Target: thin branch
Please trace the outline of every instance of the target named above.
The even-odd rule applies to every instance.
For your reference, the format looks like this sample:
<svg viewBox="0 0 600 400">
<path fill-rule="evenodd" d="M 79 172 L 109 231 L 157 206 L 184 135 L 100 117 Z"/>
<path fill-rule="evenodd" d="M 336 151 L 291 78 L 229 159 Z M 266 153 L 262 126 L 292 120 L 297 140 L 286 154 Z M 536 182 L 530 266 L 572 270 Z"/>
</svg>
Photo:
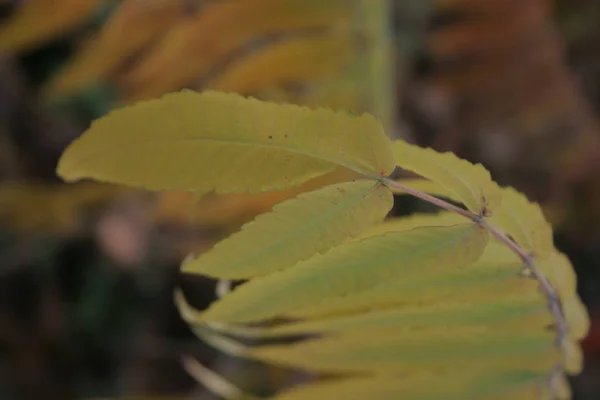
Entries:
<svg viewBox="0 0 600 400">
<path fill-rule="evenodd" d="M 550 302 L 551 311 L 555 318 L 556 322 L 556 326 L 559 336 L 560 341 L 567 332 L 567 325 L 561 309 L 559 296 L 555 289 L 544 274 L 540 270 L 534 262 L 534 258 L 494 226 L 490 225 L 484 218 L 479 225 L 485 228 L 496 238 L 508 247 L 520 257 L 525 265 L 531 272 L 538 281 L 543 292 Z"/>
<path fill-rule="evenodd" d="M 391 188 L 394 188 L 430 203 L 448 211 L 454 212 L 467 218 L 475 222 L 479 223 L 481 219 L 480 216 L 456 206 L 443 200 L 423 192 L 416 190 L 387 178 L 382 178 L 382 183 Z"/>
<path fill-rule="evenodd" d="M 516 254 L 531 272 L 533 276 L 537 279 L 544 294 L 548 298 L 550 305 L 550 309 L 555 319 L 559 340 L 561 340 L 567 332 L 567 325 L 560 304 L 560 300 L 556 291 L 547 278 L 535 264 L 533 257 L 516 243 L 509 238 L 496 227 L 489 224 L 486 219 L 471 212 L 457 207 L 450 203 L 420 191 L 411 188 L 387 178 L 382 178 L 382 182 L 387 186 L 401 191 L 428 202 L 448 211 L 454 212 L 469 219 L 488 231 L 493 236 Z"/>
</svg>

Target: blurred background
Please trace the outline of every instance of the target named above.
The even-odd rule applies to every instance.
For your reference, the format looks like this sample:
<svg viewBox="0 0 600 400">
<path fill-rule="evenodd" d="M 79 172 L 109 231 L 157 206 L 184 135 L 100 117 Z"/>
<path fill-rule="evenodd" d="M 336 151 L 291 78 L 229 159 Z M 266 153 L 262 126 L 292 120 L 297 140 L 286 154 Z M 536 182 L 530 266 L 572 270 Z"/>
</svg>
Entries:
<svg viewBox="0 0 600 400">
<path fill-rule="evenodd" d="M 282 199 L 298 191 L 251 196 L 209 196 L 199 200 L 184 192 L 152 193 L 90 182 L 65 185 L 54 174 L 60 153 L 97 118 L 118 107 L 185 88 L 233 91 L 263 99 L 373 113 L 381 119 L 390 135 L 484 164 L 500 184 L 513 186 L 541 204 L 553 224 L 557 246 L 570 257 L 578 273 L 580 294 L 592 314 L 592 331 L 585 341 L 585 372 L 572 380 L 576 400 L 600 399 L 600 1 L 594 0 L 17 0 L 0 0 L 0 399 L 84 399 L 132 396 L 142 399 L 218 399 L 190 376 L 181 365 L 181 356 L 191 356 L 247 390 L 266 395 L 307 376 L 228 358 L 198 340 L 179 316 L 173 301 L 173 289 L 181 286 L 193 305 L 201 309 L 215 299 L 215 281 L 178 274 L 179 262 L 191 251 L 197 255 Z M 428 209 L 416 200 L 398 196 L 394 210 L 396 216 Z"/>
</svg>

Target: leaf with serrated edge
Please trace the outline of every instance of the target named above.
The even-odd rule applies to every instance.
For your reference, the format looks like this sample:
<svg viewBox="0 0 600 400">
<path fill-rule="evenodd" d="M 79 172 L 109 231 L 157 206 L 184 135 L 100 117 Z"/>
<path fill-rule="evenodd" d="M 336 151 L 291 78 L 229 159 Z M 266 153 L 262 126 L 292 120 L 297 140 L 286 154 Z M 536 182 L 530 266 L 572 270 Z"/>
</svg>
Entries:
<svg viewBox="0 0 600 400">
<path fill-rule="evenodd" d="M 576 343 L 568 336 L 563 338 L 560 344 L 560 348 L 563 355 L 563 365 L 566 372 L 571 375 L 578 375 L 582 371 L 583 367 L 583 355 L 581 347 Z"/>
<path fill-rule="evenodd" d="M 498 227 L 513 238 L 523 249 L 533 253 L 536 258 L 540 260 L 548 257 L 553 247 L 552 232 L 552 228 L 545 218 L 541 209 L 537 204 L 532 203 L 522 194 L 511 188 L 502 188 L 502 205 L 489 220 L 491 224 Z"/>
<path fill-rule="evenodd" d="M 385 135 L 379 122 L 369 115 L 354 117 L 347 114 L 323 109 L 315 110 L 288 104 L 282 105 L 220 92 L 202 92 L 183 91 L 114 111 L 93 123 L 91 128 L 67 148 L 59 162 L 58 173 L 62 178 L 71 181 L 85 178 L 143 187 L 154 190 L 183 189 L 203 194 L 213 190 L 217 193 L 247 192 L 256 193 L 293 187 L 339 167 L 343 167 L 374 177 L 391 172 L 395 166 L 389 140 Z"/>
<path fill-rule="evenodd" d="M 492 302 L 505 299 L 514 299 L 533 294 L 541 308 L 546 304 L 544 296 L 537 292 L 538 283 L 532 279 L 516 276 L 519 267 L 514 265 L 496 266 L 501 268 L 492 269 L 492 266 L 484 265 L 478 272 L 471 268 L 467 271 L 456 271 L 456 273 L 441 273 L 439 277 L 434 273 L 419 271 L 419 275 L 409 274 L 402 279 L 397 281 L 383 283 L 371 289 L 347 297 L 332 299 L 318 308 L 307 308 L 288 314 L 296 318 L 311 318 L 321 316 L 352 313 L 386 307 L 410 307 L 427 306 L 444 308 L 453 304 L 470 303 L 485 307 L 486 302 Z"/>
<path fill-rule="evenodd" d="M 563 313 L 567 324 L 569 335 L 573 340 L 581 340 L 587 336 L 590 328 L 590 320 L 585 306 L 577 295 L 574 295 L 567 298 L 561 299 Z"/>
<path fill-rule="evenodd" d="M 371 377 L 362 377 L 326 382 L 318 382 L 290 389 L 277 395 L 273 400 L 363 400 L 367 399 L 388 400 L 433 400 L 444 399 L 477 400 L 540 400 L 539 391 L 546 377 L 545 372 L 521 370 L 502 372 L 473 373 L 473 368 L 466 371 L 456 370 L 445 373 L 411 373 L 399 376 L 389 377 L 385 376 Z"/>
<path fill-rule="evenodd" d="M 537 266 L 544 274 L 558 293 L 561 298 L 567 298 L 577 294 L 577 288 L 576 275 L 574 269 L 566 255 L 556 250 L 552 250 L 549 258 L 542 261 L 538 262 Z"/>
<path fill-rule="evenodd" d="M 553 316 L 548 312 L 546 304 L 537 296 L 530 296 L 516 300 L 511 298 L 507 295 L 503 298 L 489 300 L 480 306 L 474 306 L 472 302 L 465 301 L 436 304 L 427 304 L 420 306 L 412 304 L 400 307 L 372 311 L 362 314 L 356 314 L 290 323 L 261 329 L 261 337 L 271 337 L 284 335 L 315 334 L 327 332 L 333 332 L 371 330 L 395 326 L 437 326 L 441 329 L 458 325 L 481 324 L 485 323 L 491 325 L 504 324 L 508 321 L 516 321 L 524 330 L 541 329 L 554 323 Z"/>
<path fill-rule="evenodd" d="M 498 208 L 501 202 L 502 196 L 496 183 L 492 181 L 489 173 L 482 165 L 472 164 L 465 160 L 459 158 L 451 153 L 438 153 L 431 149 L 408 144 L 401 140 L 396 140 L 393 145 L 396 162 L 401 168 L 412 171 L 441 185 L 464 203 L 469 210 L 478 215 L 492 213 Z"/>
<path fill-rule="evenodd" d="M 263 361 L 294 368 L 301 368 L 324 373 L 345 372 L 373 372 L 382 373 L 405 372 L 420 370 L 447 370 L 478 365 L 481 370 L 496 371 L 531 368 L 549 371 L 560 362 L 561 354 L 554 344 L 555 333 L 549 330 L 539 329 L 532 331 L 516 331 L 512 324 L 487 326 L 475 325 L 445 327 L 441 330 L 439 326 L 417 327 L 396 327 L 383 329 L 335 334 L 321 338 L 306 340 L 292 344 L 263 346 L 247 350 L 250 357 Z"/>
<path fill-rule="evenodd" d="M 448 227 L 429 227 L 389 233 L 342 244 L 325 253 L 299 263 L 292 268 L 253 280 L 237 288 L 233 292 L 217 301 L 203 314 L 203 320 L 219 322 L 246 322 L 272 318 L 309 307 L 317 309 L 328 302 L 339 297 L 354 295 L 388 281 L 399 279 L 412 271 L 436 269 L 442 270 L 467 264 L 476 260 L 482 254 L 489 237 L 486 231 L 473 224 L 465 224 Z"/>
<path fill-rule="evenodd" d="M 244 226 L 241 231 L 219 243 L 214 248 L 197 259 L 186 262 L 183 266 L 183 272 L 202 274 L 221 279 L 245 279 L 285 269 L 318 253 L 322 252 L 363 231 L 373 224 L 383 220 L 393 205 L 393 196 L 389 189 L 378 182 L 369 179 L 332 185 L 304 194 L 276 205 L 272 212 L 261 215 L 254 221 Z"/>
</svg>

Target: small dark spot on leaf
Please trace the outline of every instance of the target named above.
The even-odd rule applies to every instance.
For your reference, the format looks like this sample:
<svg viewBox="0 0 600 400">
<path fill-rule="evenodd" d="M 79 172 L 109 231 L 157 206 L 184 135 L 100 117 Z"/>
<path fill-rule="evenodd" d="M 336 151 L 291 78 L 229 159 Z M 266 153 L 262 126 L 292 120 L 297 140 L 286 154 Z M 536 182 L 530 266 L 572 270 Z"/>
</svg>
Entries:
<svg viewBox="0 0 600 400">
<path fill-rule="evenodd" d="M 268 136 L 269 140 L 270 139 L 274 138 L 272 136 Z"/>
</svg>

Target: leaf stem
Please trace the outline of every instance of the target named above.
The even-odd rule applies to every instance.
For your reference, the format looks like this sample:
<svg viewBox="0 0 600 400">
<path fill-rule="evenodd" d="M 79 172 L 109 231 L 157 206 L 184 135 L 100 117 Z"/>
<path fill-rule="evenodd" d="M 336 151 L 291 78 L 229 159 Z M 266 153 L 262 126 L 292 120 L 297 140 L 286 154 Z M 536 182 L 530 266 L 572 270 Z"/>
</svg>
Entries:
<svg viewBox="0 0 600 400">
<path fill-rule="evenodd" d="M 485 228 L 497 239 L 508 247 L 520 257 L 525 265 L 540 284 L 541 290 L 548 299 L 550 303 L 550 309 L 556 320 L 556 326 L 560 340 L 567 334 L 567 326 L 560 304 L 560 299 L 555 289 L 546 277 L 537 266 L 534 261 L 534 257 L 528 253 L 495 227 L 489 224 L 487 220 L 483 219 L 479 225 Z"/>
<path fill-rule="evenodd" d="M 485 218 L 467 210 L 458 207 L 448 202 L 420 191 L 411 188 L 387 178 L 382 178 L 382 183 L 391 188 L 396 189 L 428 202 L 448 211 L 454 212 L 469 219 L 488 231 L 493 236 L 516 254 L 539 283 L 542 291 L 549 301 L 550 310 L 555 319 L 559 341 L 567 334 L 567 325 L 562 311 L 558 294 L 547 278 L 535 264 L 533 256 L 513 241 L 506 235 L 494 226 L 489 224 Z"/>
<path fill-rule="evenodd" d="M 420 191 L 416 190 L 387 178 L 382 178 L 382 183 L 391 188 L 394 188 L 435 205 L 443 209 L 454 212 L 467 218 L 475 222 L 479 223 L 481 217 L 469 211 L 456 206 L 443 200 Z"/>
</svg>

